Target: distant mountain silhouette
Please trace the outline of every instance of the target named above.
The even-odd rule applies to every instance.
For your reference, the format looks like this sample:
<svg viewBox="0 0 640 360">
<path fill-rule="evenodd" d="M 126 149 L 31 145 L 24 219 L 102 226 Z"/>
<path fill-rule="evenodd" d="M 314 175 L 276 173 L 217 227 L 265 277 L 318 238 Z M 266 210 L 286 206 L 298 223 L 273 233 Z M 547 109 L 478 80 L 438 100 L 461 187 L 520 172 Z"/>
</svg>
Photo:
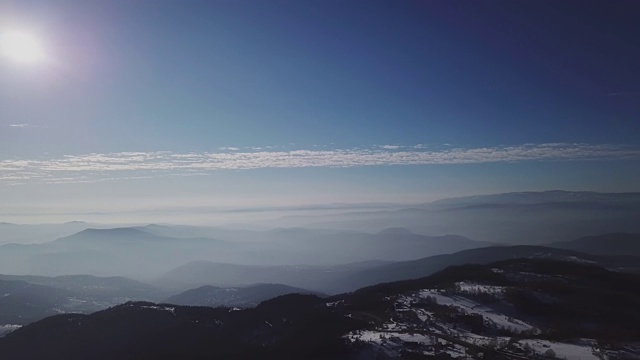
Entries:
<svg viewBox="0 0 640 360">
<path fill-rule="evenodd" d="M 136 300 L 159 301 L 167 296 L 169 292 L 132 280 L 118 277 L 102 278 L 85 275 L 76 275 L 55 277 L 33 276 L 0 275 L 0 325 L 11 324 L 23 325 L 52 315 L 64 313 L 89 313 L 101 310 L 127 301 Z"/>
<path fill-rule="evenodd" d="M 0 280 L 14 280 L 27 282 L 36 285 L 71 291 L 77 296 L 97 302 L 105 302 L 113 304 L 133 300 L 158 301 L 168 296 L 166 291 L 138 281 L 122 277 L 99 277 L 88 275 L 69 275 L 53 277 L 21 275 L 0 275 Z"/>
<path fill-rule="evenodd" d="M 49 318 L 17 330 L 0 339 L 0 357 L 4 359 L 78 359 L 82 358 L 101 359 L 194 359 L 198 358 L 239 359 L 265 358 L 270 359 L 318 359 L 337 358 L 344 353 L 344 342 L 340 340 L 340 335 L 347 331 L 357 328 L 361 322 L 332 312 L 321 299 L 310 295 L 287 295 L 264 303 L 253 309 L 234 311 L 228 308 L 186 307 L 139 302 L 128 303 L 90 315 L 62 315 Z"/>
<path fill-rule="evenodd" d="M 166 239 L 166 238 L 133 228 L 93 229 L 95 228 L 89 228 L 72 235 L 55 240 L 54 243 L 70 244 L 77 243 L 82 244 L 88 242 L 121 241 L 120 242 L 126 241 L 157 240 Z"/>
<path fill-rule="evenodd" d="M 377 233 L 378 236 L 411 236 L 416 234 L 404 228 L 396 227 L 394 228 L 387 228 L 382 230 Z"/>
<path fill-rule="evenodd" d="M 379 266 L 379 262 L 358 263 L 350 265 L 319 267 L 315 266 L 255 266 L 235 264 L 216 263 L 205 261 L 197 261 L 185 264 L 166 273 L 155 282 L 157 285 L 181 289 L 189 289 L 196 286 L 211 285 L 229 287 L 248 286 L 259 283 L 277 283 L 298 288 L 304 288 L 324 293 L 326 289 L 331 289 L 331 284 L 340 280 L 348 273 L 360 270 L 364 271 Z"/>
<path fill-rule="evenodd" d="M 583 254 L 575 251 L 539 246 L 495 246 L 462 251 L 452 254 L 433 256 L 411 261 L 395 262 L 383 264 L 371 263 L 364 267 L 355 264 L 331 267 L 295 266 L 252 266 L 206 262 L 207 261 L 192 262 L 169 271 L 158 280 L 158 284 L 177 287 L 209 285 L 226 286 L 248 285 L 256 283 L 279 283 L 329 294 L 352 291 L 362 287 L 379 283 L 425 277 L 452 265 L 473 264 L 482 264 L 515 258 L 546 258 L 597 263 L 603 266 L 613 268 L 624 268 L 630 271 L 640 268 L 640 259 L 636 257 L 607 257 Z"/>
<path fill-rule="evenodd" d="M 487 264 L 492 262 L 518 258 L 534 258 L 566 260 L 577 262 L 594 263 L 604 267 L 616 269 L 622 268 L 628 271 L 637 272 L 640 268 L 640 257 L 612 257 L 589 255 L 574 251 L 540 246 L 523 246 L 504 246 L 490 247 L 467 250 L 447 255 L 440 255 L 412 261 L 398 262 L 360 271 L 349 273 L 335 283 L 331 293 L 351 291 L 355 289 L 380 283 L 419 278 L 428 276 L 447 267 L 468 264 Z"/>
<path fill-rule="evenodd" d="M 86 274 L 98 276 L 128 276 L 147 277 L 159 274 L 183 263 L 206 256 L 225 257 L 235 261 L 246 246 L 208 238 L 175 238 L 160 236 L 134 228 L 115 228 L 113 229 L 86 229 L 75 234 L 45 243 L 28 245 L 8 244 L 0 246 L 0 272 L 9 273 L 47 275 L 59 275 Z"/>
<path fill-rule="evenodd" d="M 163 302 L 171 304 L 197 306 L 227 306 L 250 307 L 258 305 L 260 302 L 283 295 L 290 294 L 310 294 L 321 295 L 311 291 L 280 284 L 257 284 L 244 287 L 223 288 L 208 285 L 186 291 L 182 293 L 166 298 Z"/>
<path fill-rule="evenodd" d="M 549 191 L 535 192 L 516 192 L 487 195 L 481 195 L 462 197 L 444 199 L 427 204 L 428 207 L 444 207 L 448 208 L 466 206 L 493 205 L 520 205 L 572 203 L 607 203 L 612 204 L 635 203 L 640 202 L 640 193 L 608 193 L 554 190 Z"/>
<path fill-rule="evenodd" d="M 549 245 L 556 248 L 567 249 L 590 254 L 610 256 L 640 256 L 640 234 L 624 233 L 612 233 L 603 235 L 585 237 L 569 241 L 561 242 L 556 242 Z"/>
<path fill-rule="evenodd" d="M 304 226 L 316 228 L 351 231 L 376 232 L 389 228 L 403 228 L 418 234 L 429 235 L 455 234 L 479 241 L 509 244 L 543 244 L 610 232 L 640 233 L 640 193 L 603 193 L 558 191 L 496 194 L 446 199 L 427 204 L 394 211 L 357 212 L 283 219 L 277 222 L 278 226 Z"/>
<path fill-rule="evenodd" d="M 61 224 L 22 224 L 0 223 L 0 244 L 5 243 L 18 243 L 23 244 L 40 243 L 52 240 L 53 239 L 70 235 L 90 227 L 95 227 L 98 225 L 75 221 Z"/>
<path fill-rule="evenodd" d="M 426 236 L 399 229 L 390 230 L 376 234 L 296 228 L 257 232 L 253 231 L 223 232 L 233 239 L 229 241 L 206 237 L 188 237 L 194 233 L 208 233 L 211 229 L 207 228 L 196 230 L 190 227 L 180 227 L 175 231 L 186 237 L 174 237 L 159 235 L 138 227 L 108 229 L 85 229 L 75 234 L 45 243 L 28 245 L 8 244 L 0 246 L 0 273 L 40 275 L 55 275 L 86 274 L 98 276 L 121 276 L 149 279 L 190 261 L 199 260 L 245 264 L 261 264 L 284 265 L 308 264 L 326 266 L 375 260 L 392 261 L 410 260 L 431 255 L 455 252 L 490 245 L 458 236 Z M 279 282 L 275 280 L 256 282 Z M 158 225 L 150 229 L 159 230 Z"/>
</svg>

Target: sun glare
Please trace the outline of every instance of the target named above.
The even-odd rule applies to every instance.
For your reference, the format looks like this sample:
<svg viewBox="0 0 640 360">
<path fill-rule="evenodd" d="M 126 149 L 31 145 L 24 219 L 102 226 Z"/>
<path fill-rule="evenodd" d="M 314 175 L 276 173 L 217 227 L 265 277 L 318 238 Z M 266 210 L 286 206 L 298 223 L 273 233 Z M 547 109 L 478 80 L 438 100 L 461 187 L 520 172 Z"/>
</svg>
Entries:
<svg viewBox="0 0 640 360">
<path fill-rule="evenodd" d="M 45 57 L 44 49 L 39 39 L 35 36 L 28 33 L 16 31 L 11 31 L 0 34 L 0 54 L 4 57 L 8 58 L 16 62 L 23 63 L 37 63 L 43 61 Z"/>
</svg>

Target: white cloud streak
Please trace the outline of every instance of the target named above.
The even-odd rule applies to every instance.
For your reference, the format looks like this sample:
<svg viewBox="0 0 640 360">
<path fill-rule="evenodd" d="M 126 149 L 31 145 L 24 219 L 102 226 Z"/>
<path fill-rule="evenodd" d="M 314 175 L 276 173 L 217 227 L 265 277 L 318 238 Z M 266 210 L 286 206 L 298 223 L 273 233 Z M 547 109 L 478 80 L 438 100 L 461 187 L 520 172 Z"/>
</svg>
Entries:
<svg viewBox="0 0 640 360">
<path fill-rule="evenodd" d="M 388 148 L 317 150 L 266 151 L 262 150 L 241 152 L 231 147 L 225 152 L 201 152 L 179 153 L 166 151 L 150 152 L 124 152 L 99 154 L 73 155 L 43 160 L 0 160 L 0 184 L 18 184 L 27 182 L 66 183 L 96 182 L 117 179 L 141 179 L 172 175 L 187 176 L 205 175 L 214 171 L 275 168 L 294 168 L 319 167 L 340 168 L 374 166 L 461 164 L 537 161 L 631 160 L 640 160 L 640 148 L 617 145 L 599 145 L 553 143 L 549 144 L 529 144 L 514 146 L 467 148 L 447 148 L 435 150 L 428 150 L 421 147 Z"/>
<path fill-rule="evenodd" d="M 20 124 L 10 124 L 7 126 L 14 128 L 46 128 L 46 126 L 45 125 L 41 125 L 22 123 L 18 123 Z"/>
</svg>

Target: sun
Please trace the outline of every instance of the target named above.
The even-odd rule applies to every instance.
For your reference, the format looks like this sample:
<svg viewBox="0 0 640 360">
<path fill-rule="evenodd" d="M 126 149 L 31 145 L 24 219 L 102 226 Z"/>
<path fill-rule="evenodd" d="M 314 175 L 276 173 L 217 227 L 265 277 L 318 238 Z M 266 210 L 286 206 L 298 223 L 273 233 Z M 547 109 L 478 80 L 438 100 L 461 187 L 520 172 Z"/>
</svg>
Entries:
<svg viewBox="0 0 640 360">
<path fill-rule="evenodd" d="M 45 57 L 45 53 L 44 48 L 39 38 L 30 33 L 18 31 L 9 31 L 0 33 L 0 55 L 16 62 L 32 64 L 44 61 Z"/>
</svg>

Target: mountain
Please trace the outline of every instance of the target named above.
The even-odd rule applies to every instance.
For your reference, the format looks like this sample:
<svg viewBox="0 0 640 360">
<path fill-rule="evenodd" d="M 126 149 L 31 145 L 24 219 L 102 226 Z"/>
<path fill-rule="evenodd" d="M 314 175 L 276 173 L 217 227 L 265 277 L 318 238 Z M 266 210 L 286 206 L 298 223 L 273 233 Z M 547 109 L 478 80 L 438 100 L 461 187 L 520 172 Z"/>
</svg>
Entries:
<svg viewBox="0 0 640 360">
<path fill-rule="evenodd" d="M 467 265 L 451 267 L 425 278 L 378 285 L 324 299 L 311 295 L 285 295 L 262 303 L 255 308 L 240 310 L 231 308 L 190 307 L 142 302 L 131 302 L 89 315 L 57 315 L 20 328 L 0 339 L 0 357 L 10 359 L 175 359 L 256 359 L 331 359 L 404 358 L 539 359 L 546 358 L 593 359 L 602 358 L 637 358 L 640 352 L 633 344 L 640 340 L 637 324 L 640 320 L 640 276 L 610 271 L 591 264 L 545 259 L 513 259 L 485 265 Z"/>
<path fill-rule="evenodd" d="M 640 349 L 636 343 L 640 338 L 640 332 L 635 325 L 640 318 L 640 312 L 635 308 L 640 301 L 640 276 L 611 271 L 589 264 L 537 258 L 539 259 L 514 259 L 483 265 L 466 265 L 451 267 L 426 278 L 377 285 L 333 298 L 333 306 L 353 313 L 357 310 L 382 315 L 377 324 L 364 330 L 352 332 L 346 336 L 356 346 L 368 349 L 368 358 L 425 358 L 424 354 L 433 354 L 433 358 L 510 359 L 600 359 L 605 358 L 634 359 L 640 357 Z"/>
<path fill-rule="evenodd" d="M 170 290 L 119 277 L 103 278 L 85 275 L 60 276 L 56 277 L 0 275 L 0 325 L 13 324 L 23 325 L 53 314 L 75 312 L 88 313 L 133 300 L 160 301 L 185 305 L 230 306 L 253 306 L 261 301 L 288 293 L 323 293 L 336 294 L 383 282 L 412 279 L 430 275 L 449 266 L 469 263 L 486 264 L 494 261 L 525 257 L 530 258 L 567 260 L 579 263 L 596 264 L 607 268 L 637 271 L 640 263 L 637 257 L 607 257 L 582 254 L 568 250 L 529 246 L 515 246 L 474 249 L 453 254 L 430 257 L 414 261 L 389 263 L 385 262 L 369 262 L 331 267 L 293 266 L 252 266 L 203 262 L 193 262 L 170 271 L 157 284 L 166 287 L 181 289 L 210 284 L 227 287 L 223 288 L 209 286 L 193 289 L 167 299 Z M 248 286 L 257 283 L 272 283 L 268 284 Z M 275 285 L 276 281 L 285 285 Z"/>
<path fill-rule="evenodd" d="M 0 244 L 9 243 L 29 244 L 34 243 L 40 243 L 48 241 L 55 238 L 66 236 L 76 233 L 90 227 L 98 227 L 99 225 L 76 221 L 58 224 L 15 224 L 3 222 L 0 223 Z"/>
<path fill-rule="evenodd" d="M 459 236 L 450 235 L 446 236 L 427 236 L 413 233 L 407 229 L 397 228 L 384 229 L 374 234 L 363 232 L 296 227 L 286 228 L 277 228 L 265 231 L 237 230 L 204 227 L 148 225 L 137 229 L 165 236 L 184 237 L 197 234 L 236 242 L 283 245 L 295 253 L 299 263 L 317 264 L 319 259 L 333 259 L 333 263 L 345 263 L 375 259 L 396 260 L 406 260 L 415 258 L 415 254 L 430 255 L 453 252 L 471 248 L 486 246 L 491 244 L 475 241 Z"/>
<path fill-rule="evenodd" d="M 310 295 L 289 295 L 260 304 L 257 308 L 238 311 L 226 308 L 187 307 L 139 302 L 125 304 L 89 315 L 65 315 L 52 317 L 19 329 L 0 339 L 0 357 L 10 359 L 78 359 L 82 358 L 103 359 L 191 359 L 201 358 L 238 359 L 267 358 L 271 359 L 304 358 L 314 359 L 333 358 L 344 351 L 345 344 L 340 340 L 340 335 L 356 327 L 359 321 L 333 313 L 320 298 Z"/>
<path fill-rule="evenodd" d="M 37 320 L 63 312 L 63 308 L 69 303 L 69 299 L 77 295 L 70 291 L 39 285 L 32 284 L 24 281 L 14 281 L 0 280 L 0 325 L 15 324 L 20 325 L 24 325 Z"/>
<path fill-rule="evenodd" d="M 447 255 L 441 255 L 410 261 L 392 263 L 369 269 L 347 273 L 344 277 L 333 283 L 331 289 L 326 289 L 327 292 L 332 293 L 351 291 L 355 289 L 380 283 L 419 278 L 430 275 L 450 266 L 469 264 L 487 264 L 492 262 L 518 258 L 533 258 L 552 259 L 597 264 L 604 267 L 617 270 L 622 269 L 631 272 L 640 272 L 640 257 L 610 257 L 589 255 L 569 250 L 551 248 L 547 247 L 519 245 L 521 246 L 499 246 L 467 250 Z"/>
<path fill-rule="evenodd" d="M 357 271 L 365 271 L 387 263 L 376 261 L 335 266 L 254 266 L 235 264 L 218 263 L 206 261 L 195 261 L 178 267 L 164 274 L 153 283 L 158 286 L 176 289 L 189 289 L 197 286 L 210 285 L 226 287 L 239 287 L 262 283 L 276 283 L 298 288 L 304 288 L 323 293 L 331 293 L 324 290 L 331 289 L 331 284 L 339 281 L 347 274 Z"/>
<path fill-rule="evenodd" d="M 17 244 L 7 244 L 0 247 L 0 272 L 7 273 L 37 275 L 56 275 L 87 274 L 97 276 L 121 276 L 142 278 L 154 276 L 189 261 L 206 258 L 226 258 L 232 261 L 251 260 L 255 261 L 257 254 L 252 253 L 244 255 L 248 250 L 259 251 L 261 247 L 251 248 L 250 244 L 237 244 L 209 238 L 174 238 L 155 235 L 135 228 L 116 228 L 112 229 L 86 229 L 75 234 L 42 244 L 21 245 Z"/>
<path fill-rule="evenodd" d="M 640 234 L 624 233 L 612 233 L 603 235 L 585 237 L 565 242 L 556 242 L 548 245 L 549 246 L 562 249 L 567 249 L 590 254 L 610 256 L 640 256 Z"/>
<path fill-rule="evenodd" d="M 115 277 L 109 278 L 102 278 L 85 275 L 78 275 L 54 277 L 32 276 L 0 275 L 0 326 L 9 325 L 24 325 L 52 315 L 64 313 L 90 313 L 132 300 L 148 300 L 159 301 L 167 296 L 167 292 L 139 282 L 128 279 Z"/>
<path fill-rule="evenodd" d="M 146 231 L 146 227 L 106 229 L 86 229 L 75 234 L 42 244 L 6 244 L 0 247 L 0 273 L 55 276 L 59 275 L 86 274 L 97 276 L 122 276 L 145 280 L 155 277 L 173 268 L 192 261 L 226 262 L 240 264 L 287 265 L 307 264 L 325 266 L 374 260 L 393 261 L 410 260 L 437 254 L 450 253 L 466 249 L 482 247 L 490 244 L 452 235 L 431 237 L 412 233 L 408 231 L 388 230 L 376 234 L 296 228 L 258 232 L 254 231 L 226 232 L 233 240 L 193 237 L 169 237 Z M 151 226 L 153 230 L 158 231 L 159 226 Z M 193 228 L 186 228 L 190 233 Z"/>
<path fill-rule="evenodd" d="M 636 219 L 640 218 L 640 193 L 603 193 L 587 192 L 547 191 L 498 194 L 446 199 L 427 204 L 391 211 L 364 211 L 298 218 L 281 219 L 278 226 L 297 226 L 348 231 L 380 231 L 386 228 L 400 227 L 418 234 L 434 236 L 445 234 L 455 234 L 479 241 L 509 244 L 544 244 L 598 234 L 617 232 L 640 233 L 640 223 Z"/>
<path fill-rule="evenodd" d="M 623 268 L 632 271 L 640 269 L 640 260 L 636 257 L 606 257 L 583 254 L 574 251 L 538 246 L 495 246 L 466 250 L 452 254 L 432 256 L 416 260 L 386 263 L 373 262 L 321 267 L 317 266 L 252 266 L 216 263 L 204 261 L 192 262 L 176 268 L 166 273 L 157 280 L 157 285 L 176 288 L 182 288 L 206 285 L 225 286 L 238 286 L 259 283 L 277 283 L 298 287 L 329 294 L 352 291 L 362 287 L 379 283 L 417 278 L 428 276 L 449 266 L 467 264 L 484 264 L 496 261 L 525 257 L 548 258 L 596 263 L 606 267 L 616 269 Z"/>
<path fill-rule="evenodd" d="M 256 306 L 263 301 L 287 294 L 310 294 L 321 295 L 312 291 L 279 284 L 257 284 L 252 286 L 226 288 L 216 287 L 208 285 L 186 291 L 168 298 L 162 302 L 166 303 L 179 305 L 196 306 L 210 306 L 214 307 L 219 306 L 250 307 Z"/>
<path fill-rule="evenodd" d="M 167 293 L 165 290 L 157 288 L 145 283 L 122 277 L 99 277 L 88 275 L 69 275 L 53 277 L 21 275 L 0 275 L 0 280 L 15 280 L 27 282 L 32 284 L 70 291 L 82 298 L 96 304 L 101 303 L 107 303 L 103 308 L 131 300 L 158 301 L 166 297 Z"/>
<path fill-rule="evenodd" d="M 374 234 L 344 231 L 308 229 L 300 228 L 289 228 L 270 231 L 273 242 L 286 244 L 289 248 L 297 250 L 302 256 L 297 258 L 299 263 L 312 264 L 318 264 L 316 259 L 332 259 L 331 264 L 340 264 L 377 259 L 389 261 L 401 261 L 412 260 L 423 257 L 457 252 L 463 250 L 489 246 L 490 243 L 474 241 L 465 237 L 452 235 L 440 236 L 429 236 L 416 234 L 406 229 L 400 228 L 384 229 Z"/>
<path fill-rule="evenodd" d="M 63 244 L 67 245 L 71 244 L 76 245 L 100 245 L 105 243 L 109 245 L 114 242 L 125 243 L 133 241 L 141 242 L 142 241 L 161 241 L 169 238 L 159 236 L 134 228 L 121 228 L 101 229 L 89 228 L 69 236 L 57 239 L 52 243 L 59 244 Z"/>
<path fill-rule="evenodd" d="M 609 193 L 589 192 L 554 190 L 549 191 L 535 192 L 518 192 L 450 198 L 437 201 L 427 204 L 427 207 L 433 207 L 450 208 L 488 206 L 511 205 L 558 204 L 573 204 L 577 205 L 594 204 L 618 206 L 622 206 L 626 204 L 634 206 L 640 202 L 640 193 Z"/>
<path fill-rule="evenodd" d="M 150 225 L 135 227 L 135 228 L 146 232 L 161 236 L 177 238 L 212 238 L 223 239 L 229 241 L 253 241 L 257 234 L 262 232 L 243 229 L 228 229 L 216 227 L 197 226 L 177 225 L 170 225 L 148 224 Z"/>
</svg>

